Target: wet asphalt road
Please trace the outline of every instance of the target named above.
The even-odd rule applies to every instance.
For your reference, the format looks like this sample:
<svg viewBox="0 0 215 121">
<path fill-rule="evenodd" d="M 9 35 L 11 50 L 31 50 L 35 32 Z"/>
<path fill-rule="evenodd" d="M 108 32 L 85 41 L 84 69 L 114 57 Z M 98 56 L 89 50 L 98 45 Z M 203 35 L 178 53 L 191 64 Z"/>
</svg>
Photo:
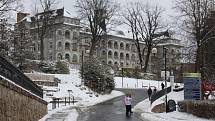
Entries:
<svg viewBox="0 0 215 121">
<path fill-rule="evenodd" d="M 79 110 L 79 114 L 78 121 L 144 121 L 140 119 L 140 115 L 139 114 L 134 112 L 131 116 L 130 118 L 126 118 L 125 113 L 125 107 L 123 103 L 123 100 L 124 96 L 122 96 L 116 98 L 94 106 L 86 108 L 83 108 Z M 127 93 L 127 92 L 131 93 L 133 100 L 133 105 L 135 105 L 139 102 L 147 98 L 147 94 L 146 90 L 142 89 L 137 89 L 133 90 L 127 89 L 116 89 L 118 90 Z"/>
</svg>

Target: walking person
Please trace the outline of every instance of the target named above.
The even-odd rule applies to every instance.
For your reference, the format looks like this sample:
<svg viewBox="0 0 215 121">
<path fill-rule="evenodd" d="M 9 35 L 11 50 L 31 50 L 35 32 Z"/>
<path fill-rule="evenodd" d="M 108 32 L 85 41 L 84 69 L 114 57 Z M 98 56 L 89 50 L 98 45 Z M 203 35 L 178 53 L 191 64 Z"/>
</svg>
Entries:
<svg viewBox="0 0 215 121">
<path fill-rule="evenodd" d="M 131 107 L 132 101 L 131 94 L 126 94 L 126 96 L 124 98 L 124 102 L 126 109 L 126 115 L 128 118 L 130 114 L 134 112 L 131 111 Z"/>
<path fill-rule="evenodd" d="M 149 85 L 149 89 L 147 91 L 149 99 L 150 102 L 151 99 L 152 90 Z"/>
<path fill-rule="evenodd" d="M 162 81 L 161 86 L 163 91 L 165 85 L 164 85 Z"/>
</svg>

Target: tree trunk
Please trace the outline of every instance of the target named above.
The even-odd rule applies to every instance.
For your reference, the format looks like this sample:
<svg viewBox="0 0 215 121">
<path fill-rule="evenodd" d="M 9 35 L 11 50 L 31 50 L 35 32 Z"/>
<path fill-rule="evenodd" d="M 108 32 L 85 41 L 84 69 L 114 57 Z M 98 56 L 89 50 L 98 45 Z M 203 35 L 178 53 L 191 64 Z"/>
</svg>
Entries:
<svg viewBox="0 0 215 121">
<path fill-rule="evenodd" d="M 40 39 L 40 60 L 43 61 L 44 61 L 44 38 L 42 36 Z"/>
<path fill-rule="evenodd" d="M 143 61 L 142 56 L 145 56 L 143 55 L 145 54 L 141 55 L 140 45 L 137 39 L 137 49 L 140 63 L 140 67 L 142 71 L 143 67 L 142 69 L 143 65 Z"/>
<path fill-rule="evenodd" d="M 147 49 L 147 53 L 144 67 L 144 72 L 147 72 L 148 65 L 149 59 L 151 52 L 151 47 L 150 45 Z"/>
</svg>

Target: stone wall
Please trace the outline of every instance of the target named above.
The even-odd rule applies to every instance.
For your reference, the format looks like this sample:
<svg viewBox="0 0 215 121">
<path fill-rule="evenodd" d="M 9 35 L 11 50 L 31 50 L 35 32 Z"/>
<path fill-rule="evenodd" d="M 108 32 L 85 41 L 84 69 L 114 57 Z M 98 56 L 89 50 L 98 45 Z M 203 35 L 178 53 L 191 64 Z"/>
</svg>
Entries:
<svg viewBox="0 0 215 121">
<path fill-rule="evenodd" d="M 27 91 L 26 91 L 19 87 L 5 80 L 0 80 L 0 121 L 37 121 L 41 118 L 46 114 L 47 114 L 47 102 L 46 102 L 40 98 L 34 95 L 33 95 Z"/>
</svg>

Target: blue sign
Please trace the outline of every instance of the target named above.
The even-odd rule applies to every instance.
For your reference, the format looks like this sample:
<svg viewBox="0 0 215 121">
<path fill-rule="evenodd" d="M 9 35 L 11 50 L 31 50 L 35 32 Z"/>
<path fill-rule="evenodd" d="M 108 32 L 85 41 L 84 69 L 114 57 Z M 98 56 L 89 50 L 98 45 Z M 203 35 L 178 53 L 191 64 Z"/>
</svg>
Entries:
<svg viewBox="0 0 215 121">
<path fill-rule="evenodd" d="M 190 73 L 188 74 L 184 74 L 183 80 L 184 82 L 184 99 L 189 99 L 200 100 L 201 98 L 201 76 L 192 75 L 195 73 Z"/>
</svg>

